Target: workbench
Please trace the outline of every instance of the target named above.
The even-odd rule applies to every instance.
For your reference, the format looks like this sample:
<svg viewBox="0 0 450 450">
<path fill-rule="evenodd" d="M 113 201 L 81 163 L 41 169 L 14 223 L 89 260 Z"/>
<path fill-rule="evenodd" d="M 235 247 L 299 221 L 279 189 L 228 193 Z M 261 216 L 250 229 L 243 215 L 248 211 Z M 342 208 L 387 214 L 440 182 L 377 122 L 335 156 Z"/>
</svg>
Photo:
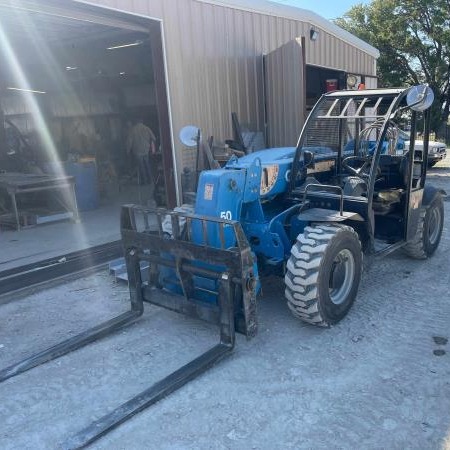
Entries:
<svg viewBox="0 0 450 450">
<path fill-rule="evenodd" d="M 50 191 L 56 191 L 62 194 L 58 198 L 61 205 L 66 211 L 72 213 L 72 220 L 79 222 L 79 216 L 75 192 L 75 179 L 71 176 L 62 176 L 42 175 L 19 173 L 10 172 L 8 173 L 0 173 L 0 190 L 5 190 L 10 195 L 17 231 L 21 229 L 20 218 L 17 200 L 17 195 L 22 195 L 39 192 Z"/>
</svg>

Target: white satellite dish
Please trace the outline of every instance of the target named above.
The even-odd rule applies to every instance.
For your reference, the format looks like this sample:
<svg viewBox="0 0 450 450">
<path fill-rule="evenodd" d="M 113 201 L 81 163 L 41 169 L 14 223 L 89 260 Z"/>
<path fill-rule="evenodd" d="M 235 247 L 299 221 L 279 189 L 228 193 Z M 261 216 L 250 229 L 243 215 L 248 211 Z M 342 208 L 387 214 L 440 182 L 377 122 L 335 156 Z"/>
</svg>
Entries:
<svg viewBox="0 0 450 450">
<path fill-rule="evenodd" d="M 429 108 L 432 104 L 434 100 L 434 94 L 431 88 L 427 85 L 418 85 L 413 87 L 409 89 L 406 100 L 409 107 L 415 111 L 424 111 Z"/>
<path fill-rule="evenodd" d="M 195 126 L 189 125 L 184 127 L 180 130 L 179 137 L 180 140 L 185 146 L 190 147 L 195 147 L 198 143 L 199 132 L 199 128 Z M 201 140 L 201 136 L 200 134 L 200 138 Z"/>
</svg>

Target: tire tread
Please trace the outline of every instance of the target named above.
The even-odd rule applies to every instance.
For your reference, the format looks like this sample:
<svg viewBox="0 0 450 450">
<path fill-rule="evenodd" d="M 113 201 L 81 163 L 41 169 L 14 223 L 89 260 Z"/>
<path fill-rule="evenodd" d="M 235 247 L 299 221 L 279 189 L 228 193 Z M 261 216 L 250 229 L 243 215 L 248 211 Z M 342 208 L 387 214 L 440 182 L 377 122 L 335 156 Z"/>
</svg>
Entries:
<svg viewBox="0 0 450 450">
<path fill-rule="evenodd" d="M 331 325 L 326 318 L 321 314 L 318 296 L 318 289 L 319 269 L 324 255 L 328 246 L 333 239 L 339 239 L 339 234 L 345 231 L 353 233 L 359 243 L 359 238 L 356 232 L 353 228 L 346 225 L 338 224 L 319 224 L 305 227 L 304 232 L 298 236 L 297 240 L 291 250 L 291 256 L 288 261 L 286 268 L 285 281 L 285 296 L 287 300 L 287 304 L 293 315 L 305 322 L 318 326 L 327 327 Z"/>
<path fill-rule="evenodd" d="M 403 250 L 406 255 L 414 259 L 426 259 L 432 255 L 439 245 L 443 228 L 444 218 L 444 209 L 442 196 L 438 195 L 434 199 L 430 204 L 421 206 L 419 214 L 419 218 L 416 232 L 413 238 L 403 246 Z M 439 208 L 441 213 L 440 215 L 441 223 L 439 224 L 440 228 L 440 233 L 437 243 L 430 248 L 429 242 L 426 242 L 427 236 L 427 215 L 432 208 Z"/>
</svg>

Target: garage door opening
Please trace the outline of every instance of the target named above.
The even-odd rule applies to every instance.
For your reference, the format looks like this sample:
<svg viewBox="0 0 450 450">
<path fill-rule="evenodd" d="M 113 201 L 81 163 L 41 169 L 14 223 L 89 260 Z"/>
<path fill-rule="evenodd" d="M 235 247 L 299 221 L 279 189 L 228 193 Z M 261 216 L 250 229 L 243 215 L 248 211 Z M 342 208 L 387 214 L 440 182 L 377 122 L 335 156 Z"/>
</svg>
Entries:
<svg viewBox="0 0 450 450">
<path fill-rule="evenodd" d="M 127 21 L 123 13 L 117 21 L 110 10 L 102 17 L 102 9 L 80 5 L 73 11 L 44 9 L 0 6 L 0 158 L 0 237 L 3 251 L 0 260 L 0 269 L 20 265 L 20 261 L 33 255 L 38 259 L 119 239 L 119 207 L 124 203 L 136 203 L 152 206 L 173 206 L 175 202 L 175 185 L 160 22 L 155 20 Z M 149 135 L 151 139 L 143 164 L 142 157 Z"/>
<path fill-rule="evenodd" d="M 307 65 L 306 68 L 306 109 L 308 114 L 322 94 L 330 91 L 346 89 L 347 88 L 346 79 L 346 72 L 326 68 Z"/>
</svg>

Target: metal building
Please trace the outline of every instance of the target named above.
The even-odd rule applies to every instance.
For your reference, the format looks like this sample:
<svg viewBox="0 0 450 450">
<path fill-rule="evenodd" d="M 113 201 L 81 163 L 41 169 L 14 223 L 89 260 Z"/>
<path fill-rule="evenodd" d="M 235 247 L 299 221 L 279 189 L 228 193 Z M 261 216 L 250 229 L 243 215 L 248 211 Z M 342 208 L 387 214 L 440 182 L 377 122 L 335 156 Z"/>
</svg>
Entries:
<svg viewBox="0 0 450 450">
<path fill-rule="evenodd" d="M 193 152 L 185 149 L 178 139 L 178 132 L 185 125 L 192 124 L 201 128 L 204 134 L 222 140 L 232 137 L 231 112 L 236 112 L 241 123 L 248 125 L 251 130 L 264 132 L 267 145 L 294 145 L 309 107 L 327 87 L 354 88 L 362 81 L 367 87 L 376 87 L 376 61 L 379 54 L 376 49 L 316 14 L 309 11 L 262 0 L 92 0 L 88 3 L 76 0 L 24 0 L 20 1 L 0 0 L 0 14 L 5 20 L 10 14 L 12 23 L 17 24 L 17 17 L 27 17 L 21 23 L 25 28 L 31 20 L 36 28 L 66 37 L 68 42 L 77 37 L 99 39 L 109 35 L 117 40 L 121 29 L 147 36 L 151 50 L 148 56 L 152 65 L 153 98 L 157 110 L 168 206 L 180 201 L 180 174 L 184 166 L 193 165 Z M 143 91 L 134 97 L 143 97 Z"/>
</svg>

